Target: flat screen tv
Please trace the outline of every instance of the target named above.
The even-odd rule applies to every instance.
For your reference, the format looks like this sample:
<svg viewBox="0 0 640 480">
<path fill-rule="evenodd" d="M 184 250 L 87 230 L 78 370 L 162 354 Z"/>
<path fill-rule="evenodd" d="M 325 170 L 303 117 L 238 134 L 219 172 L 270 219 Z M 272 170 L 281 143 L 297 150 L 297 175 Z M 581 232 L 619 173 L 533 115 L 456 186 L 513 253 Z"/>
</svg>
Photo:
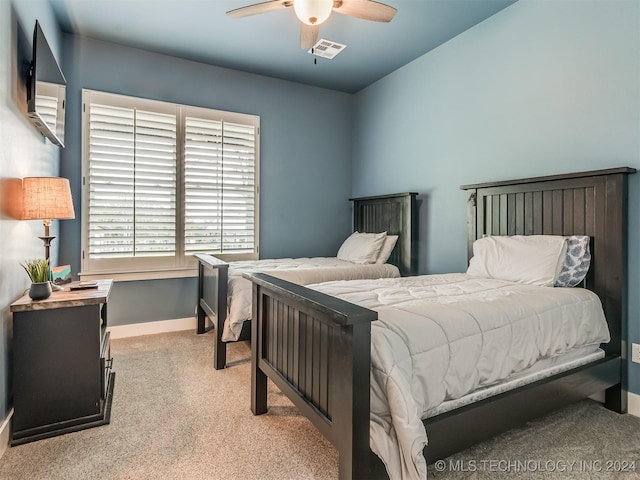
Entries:
<svg viewBox="0 0 640 480">
<path fill-rule="evenodd" d="M 54 144 L 64 148 L 65 107 L 66 89 L 66 80 L 50 48 L 38 21 L 36 21 L 33 42 L 33 55 L 27 88 L 27 112 L 37 129 Z"/>
</svg>

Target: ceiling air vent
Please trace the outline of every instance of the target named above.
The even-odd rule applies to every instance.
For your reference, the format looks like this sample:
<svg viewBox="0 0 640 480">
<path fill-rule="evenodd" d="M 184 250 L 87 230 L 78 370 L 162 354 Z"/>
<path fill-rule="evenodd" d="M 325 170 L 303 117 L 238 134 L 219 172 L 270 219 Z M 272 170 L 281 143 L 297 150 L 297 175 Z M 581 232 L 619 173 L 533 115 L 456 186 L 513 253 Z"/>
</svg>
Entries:
<svg viewBox="0 0 640 480">
<path fill-rule="evenodd" d="M 346 45 L 324 39 L 321 39 L 307 52 L 323 58 L 332 59 L 343 50 L 346 48 Z"/>
</svg>

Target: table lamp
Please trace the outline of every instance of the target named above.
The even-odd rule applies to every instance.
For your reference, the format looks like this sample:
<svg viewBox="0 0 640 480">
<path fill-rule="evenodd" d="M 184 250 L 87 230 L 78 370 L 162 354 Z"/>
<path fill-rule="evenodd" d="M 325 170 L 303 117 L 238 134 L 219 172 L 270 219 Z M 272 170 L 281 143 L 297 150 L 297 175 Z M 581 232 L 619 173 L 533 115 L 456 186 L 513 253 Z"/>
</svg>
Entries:
<svg viewBox="0 0 640 480">
<path fill-rule="evenodd" d="M 38 237 L 44 242 L 46 259 L 50 259 L 50 248 L 51 242 L 55 237 L 50 235 L 49 229 L 53 220 L 71 219 L 75 218 L 72 196 L 68 179 L 55 177 L 25 177 L 22 181 L 23 206 L 21 220 L 42 220 L 44 227 L 44 236 Z"/>
</svg>

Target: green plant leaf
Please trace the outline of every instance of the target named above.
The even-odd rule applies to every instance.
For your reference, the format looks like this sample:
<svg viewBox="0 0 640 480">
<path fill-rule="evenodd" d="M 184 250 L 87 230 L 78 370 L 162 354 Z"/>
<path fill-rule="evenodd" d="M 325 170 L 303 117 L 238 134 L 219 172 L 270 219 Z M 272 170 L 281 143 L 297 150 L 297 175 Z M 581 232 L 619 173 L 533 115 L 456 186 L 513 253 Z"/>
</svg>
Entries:
<svg viewBox="0 0 640 480">
<path fill-rule="evenodd" d="M 28 275 L 32 283 L 41 283 L 49 281 L 50 273 L 50 263 L 48 259 L 32 259 L 26 261 L 22 266 Z"/>
</svg>

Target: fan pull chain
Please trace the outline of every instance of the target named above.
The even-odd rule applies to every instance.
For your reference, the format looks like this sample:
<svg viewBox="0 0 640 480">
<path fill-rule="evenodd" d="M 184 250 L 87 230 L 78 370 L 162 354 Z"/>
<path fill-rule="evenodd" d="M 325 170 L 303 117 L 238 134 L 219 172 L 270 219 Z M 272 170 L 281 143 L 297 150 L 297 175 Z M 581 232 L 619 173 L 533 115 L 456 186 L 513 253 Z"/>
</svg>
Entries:
<svg viewBox="0 0 640 480">
<path fill-rule="evenodd" d="M 317 57 L 315 57 L 315 48 L 313 47 L 312 46 L 311 51 L 312 55 L 314 55 L 314 65 L 317 65 Z"/>
</svg>

